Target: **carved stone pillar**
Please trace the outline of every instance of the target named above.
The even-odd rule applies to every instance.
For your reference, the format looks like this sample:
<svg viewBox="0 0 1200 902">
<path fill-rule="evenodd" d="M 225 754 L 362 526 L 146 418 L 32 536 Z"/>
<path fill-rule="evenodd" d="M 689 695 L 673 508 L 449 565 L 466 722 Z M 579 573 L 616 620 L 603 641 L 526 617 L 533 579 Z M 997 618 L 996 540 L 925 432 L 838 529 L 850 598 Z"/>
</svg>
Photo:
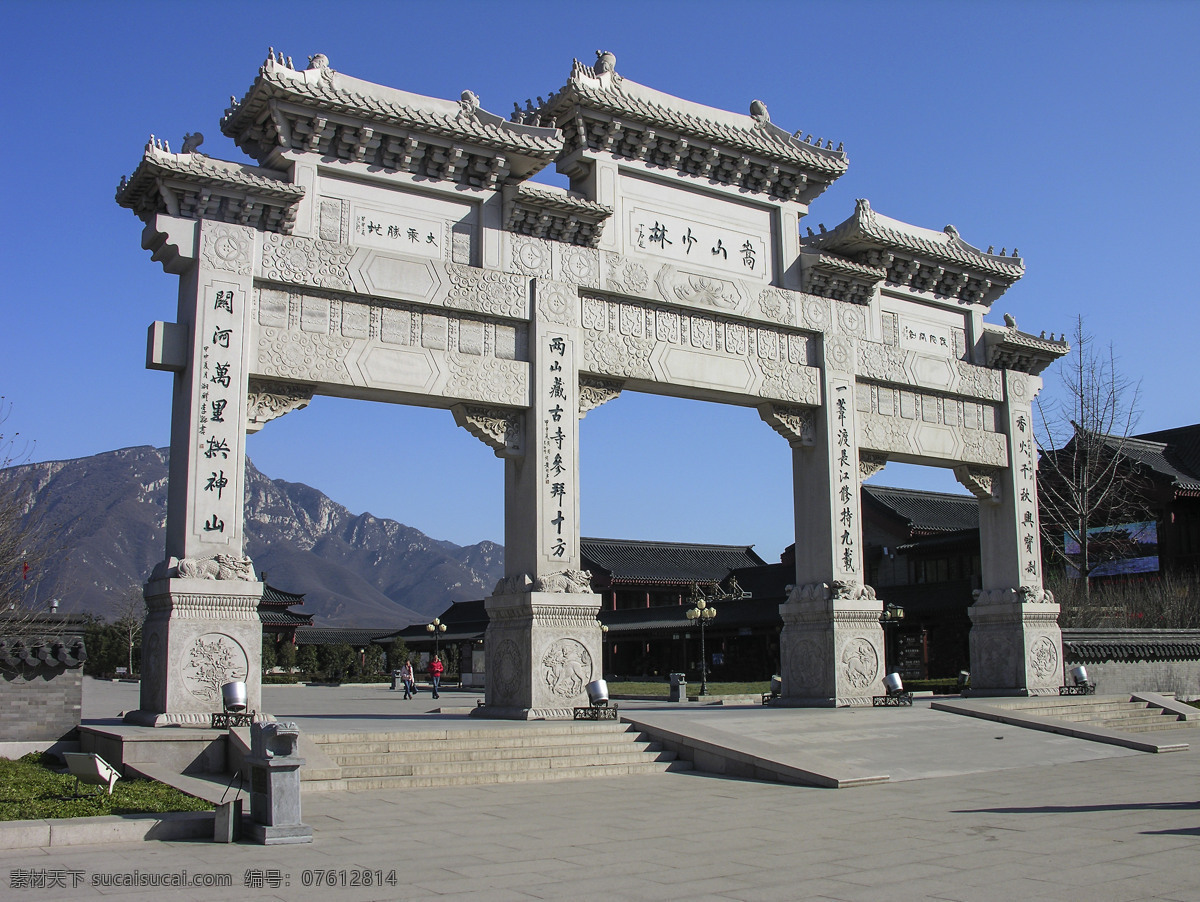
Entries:
<svg viewBox="0 0 1200 902">
<path fill-rule="evenodd" d="M 1032 429 L 1031 403 L 1042 383 L 1038 377 L 1015 371 L 1004 371 L 1005 402 L 1002 408 L 1009 461 L 1007 469 L 989 470 L 960 467 L 954 473 L 980 500 L 980 542 L 983 586 L 969 612 L 973 624 L 970 635 L 971 695 L 1033 695 L 1056 694 L 1063 681 L 1062 639 L 1057 622 L 1059 607 L 1043 584 L 1036 478 L 1037 458 Z"/>
<path fill-rule="evenodd" d="M 160 217 L 160 238 L 175 244 L 171 270 L 180 274 L 178 323 L 153 326 L 148 366 L 174 371 L 166 547 L 166 556 L 144 588 L 148 611 L 144 632 L 140 709 L 125 718 L 139 724 L 201 723 L 221 707 L 221 684 L 232 681 L 245 681 L 249 709 L 261 709 L 260 677 L 261 627 L 256 605 L 263 589 L 243 551 L 243 528 L 249 356 L 253 341 L 250 307 L 256 232 L 248 227 L 205 221 L 194 223 Z M 164 344 L 153 342 L 154 334 L 173 334 L 177 340 Z"/>
<path fill-rule="evenodd" d="M 484 706 L 477 711 L 483 716 L 524 719 L 571 717 L 573 708 L 589 704 L 585 685 L 601 676 L 601 633 L 596 619 L 601 597 L 591 592 L 590 575 L 580 570 L 578 432 L 580 393 L 577 361 L 582 349 L 577 328 L 561 324 L 536 322 L 531 325 L 531 405 L 523 414 L 524 453 L 505 455 L 505 576 L 485 603 L 489 618 L 485 641 L 489 660 Z"/>
<path fill-rule="evenodd" d="M 806 442 L 807 428 L 792 428 L 799 437 L 792 442 L 796 524 L 796 587 L 780 611 L 784 624 L 781 636 L 782 705 L 864 705 L 883 692 L 884 639 L 879 620 L 882 610 L 873 589 L 864 583 L 860 498 L 860 463 L 856 419 L 853 340 L 840 336 L 827 336 L 821 380 L 824 405 L 812 417 L 811 442 Z"/>
</svg>

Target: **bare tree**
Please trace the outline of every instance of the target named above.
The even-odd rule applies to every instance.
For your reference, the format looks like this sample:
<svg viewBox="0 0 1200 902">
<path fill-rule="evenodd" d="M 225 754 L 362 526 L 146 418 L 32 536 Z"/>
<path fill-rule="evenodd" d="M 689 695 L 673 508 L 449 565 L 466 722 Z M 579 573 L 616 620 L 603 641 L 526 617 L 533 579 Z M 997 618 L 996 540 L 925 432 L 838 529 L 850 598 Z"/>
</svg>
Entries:
<svg viewBox="0 0 1200 902">
<path fill-rule="evenodd" d="M 128 675 L 132 677 L 134 673 L 133 659 L 135 650 L 140 642 L 144 620 L 146 615 L 146 605 L 141 587 L 133 584 L 123 592 L 114 595 L 110 608 L 114 617 L 113 624 L 120 636 L 127 655 Z"/>
<path fill-rule="evenodd" d="M 53 546 L 53 532 L 31 504 L 32 488 L 17 470 L 18 466 L 27 461 L 32 451 L 32 444 L 25 441 L 19 433 L 3 431 L 12 409 L 11 402 L 0 395 L 0 611 L 6 615 L 6 622 L 10 625 L 49 607 L 51 599 L 37 597 L 39 582 Z"/>
<path fill-rule="evenodd" d="M 1075 323 L 1073 356 L 1059 369 L 1060 385 L 1052 400 L 1038 399 L 1039 485 L 1038 491 L 1044 550 L 1079 576 L 1079 586 L 1085 601 L 1090 594 L 1093 570 L 1106 559 L 1105 551 L 1120 533 L 1104 534 L 1104 527 L 1116 527 L 1152 517 L 1147 501 L 1147 485 L 1130 455 L 1132 434 L 1139 417 L 1139 384 L 1121 375 L 1113 345 L 1098 349 L 1094 336 L 1086 331 L 1081 315 Z"/>
</svg>

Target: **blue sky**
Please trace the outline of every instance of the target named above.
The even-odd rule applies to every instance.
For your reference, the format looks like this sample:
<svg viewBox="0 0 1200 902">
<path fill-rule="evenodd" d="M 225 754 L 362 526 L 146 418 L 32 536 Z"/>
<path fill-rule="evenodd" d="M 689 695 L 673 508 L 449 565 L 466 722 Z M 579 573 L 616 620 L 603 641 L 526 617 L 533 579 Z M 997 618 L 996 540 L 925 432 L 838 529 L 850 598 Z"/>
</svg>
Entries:
<svg viewBox="0 0 1200 902">
<path fill-rule="evenodd" d="M 141 222 L 112 201 L 116 183 L 136 166 L 149 133 L 168 138 L 176 150 L 185 131 L 202 130 L 210 156 L 245 159 L 217 128 L 230 97 L 248 89 L 270 45 L 300 62 L 321 51 L 340 72 L 407 90 L 452 99 L 469 87 L 495 113 L 562 86 L 575 56 L 590 63 L 598 47 L 616 53 L 618 71 L 635 81 L 711 106 L 745 112 L 754 97 L 766 102 L 776 125 L 845 143 L 850 171 L 814 203 L 805 224 L 837 224 L 862 196 L 880 213 L 936 230 L 951 222 L 973 245 L 1020 248 L 1027 276 L 995 304 L 989 322 L 1009 311 L 1026 331 L 1070 332 L 1078 313 L 1101 344 L 1113 343 L 1125 374 L 1142 381 L 1141 432 L 1200 422 L 1196 352 L 1198 290 L 1190 272 L 1200 248 L 1198 2 L 790 2 L 420 3 L 8 2 L 1 4 L 7 31 L 0 260 L 4 273 L 0 392 L 13 406 L 5 429 L 35 440 L 33 460 L 66 459 L 139 444 L 168 444 L 170 377 L 143 369 L 147 323 L 173 317 L 175 284 L 140 248 Z M 586 535 L 753 544 L 772 561 L 793 537 L 790 451 L 752 410 L 627 394 L 588 415 L 581 425 L 582 529 Z M 310 408 L 272 423 L 247 443 L 250 456 L 267 475 L 312 484 L 356 512 L 367 510 L 455 542 L 502 541 L 502 464 L 442 411 L 316 398 Z M 946 471 L 889 466 L 874 481 L 962 492 Z"/>
</svg>

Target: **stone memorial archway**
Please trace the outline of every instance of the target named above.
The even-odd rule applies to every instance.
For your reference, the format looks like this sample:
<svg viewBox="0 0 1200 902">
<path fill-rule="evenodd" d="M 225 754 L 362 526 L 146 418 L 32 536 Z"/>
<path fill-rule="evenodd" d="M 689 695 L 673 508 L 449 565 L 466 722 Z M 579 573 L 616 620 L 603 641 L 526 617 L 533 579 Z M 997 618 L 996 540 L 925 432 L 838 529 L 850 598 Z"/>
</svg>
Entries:
<svg viewBox="0 0 1200 902">
<path fill-rule="evenodd" d="M 939 233 L 883 217 L 863 202 L 834 230 L 800 237 L 807 205 L 848 168 L 843 150 L 776 127 L 759 100 L 742 116 L 665 95 L 620 76 L 608 52 L 590 66 L 575 61 L 565 86 L 537 108 L 517 109 L 508 120 L 483 110 L 473 92 L 449 102 L 365 82 L 335 71 L 321 54 L 301 70 L 272 52 L 245 96 L 226 111 L 220 127 L 257 165 L 208 158 L 191 135 L 177 154 L 154 138 L 116 198 L 144 221 L 143 246 L 180 282 L 177 319 L 150 327 L 148 365 L 175 374 L 166 557 L 149 579 L 141 709 L 129 718 L 139 723 L 201 723 L 218 704 L 221 682 L 245 677 L 252 707 L 260 707 L 258 583 L 243 550 L 244 435 L 321 394 L 441 407 L 505 460 L 505 576 L 487 601 L 489 665 L 484 714 L 522 718 L 563 716 L 586 701 L 585 684 L 600 674 L 599 606 L 579 559 L 578 424 L 587 411 L 631 389 L 753 407 L 793 447 L 797 532 L 796 588 L 783 608 L 784 701 L 788 704 L 864 704 L 882 690 L 881 605 L 863 579 L 859 481 L 890 459 L 950 467 L 980 499 L 985 589 L 972 609 L 973 682 L 980 691 L 1008 694 L 1052 691 L 1062 680 L 1057 608 L 1042 588 L 1030 408 L 1044 369 L 1067 345 L 982 321 L 992 302 L 1024 272 L 1021 259 L 971 247 L 950 226 Z M 570 179 L 570 191 L 529 181 L 551 162 Z"/>
</svg>

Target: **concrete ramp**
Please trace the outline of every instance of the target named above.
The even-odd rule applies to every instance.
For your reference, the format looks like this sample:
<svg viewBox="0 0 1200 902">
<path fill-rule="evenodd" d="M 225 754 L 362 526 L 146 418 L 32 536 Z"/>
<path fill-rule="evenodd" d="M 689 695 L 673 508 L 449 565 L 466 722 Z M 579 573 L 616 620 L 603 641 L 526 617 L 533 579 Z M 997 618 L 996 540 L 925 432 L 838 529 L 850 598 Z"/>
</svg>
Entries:
<svg viewBox="0 0 1200 902">
<path fill-rule="evenodd" d="M 834 788 L 972 774 L 1006 769 L 1139 754 L 1126 747 L 1099 745 L 1066 735 L 1032 731 L 1019 726 L 953 716 L 919 700 L 912 707 L 815 709 L 683 705 L 621 712 L 624 719 L 692 763 L 697 771 L 734 777 Z"/>
</svg>

